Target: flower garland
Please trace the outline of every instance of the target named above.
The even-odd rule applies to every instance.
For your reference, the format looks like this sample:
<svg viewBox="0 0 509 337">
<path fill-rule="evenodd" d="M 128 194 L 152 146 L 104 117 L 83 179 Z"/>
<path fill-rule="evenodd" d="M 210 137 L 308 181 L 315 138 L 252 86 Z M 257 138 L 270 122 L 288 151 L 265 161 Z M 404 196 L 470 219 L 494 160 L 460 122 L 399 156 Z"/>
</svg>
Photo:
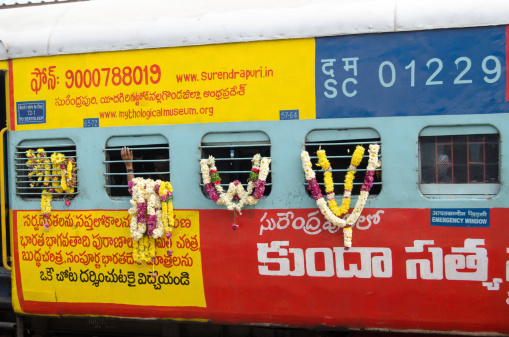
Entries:
<svg viewBox="0 0 509 337">
<path fill-rule="evenodd" d="M 66 193 L 68 198 L 65 202 L 66 207 L 70 205 L 70 201 L 74 196 L 74 188 L 76 185 L 76 174 L 77 170 L 75 161 L 71 158 L 67 158 L 61 153 L 54 153 L 48 158 L 44 149 L 40 148 L 36 151 L 30 150 L 26 150 L 27 161 L 26 166 L 30 168 L 29 175 L 30 187 L 37 187 L 42 180 L 43 186 L 41 197 L 41 212 L 44 219 L 43 229 L 49 230 L 48 220 L 51 213 L 51 203 L 54 192 L 61 193 Z M 34 175 L 37 176 L 37 180 L 32 179 Z M 62 176 L 60 180 L 55 176 Z"/>
<path fill-rule="evenodd" d="M 344 191 L 341 207 L 338 207 L 335 199 L 333 178 L 332 177 L 332 168 L 326 156 L 325 150 L 318 150 L 317 152 L 319 163 L 315 164 L 325 170 L 324 177 L 325 190 L 327 194 L 327 201 L 330 209 L 338 217 L 348 212 L 351 200 L 351 192 L 353 188 L 353 182 L 356 170 L 361 161 L 365 151 L 364 147 L 358 145 L 354 151 L 348 171 L 345 178 Z"/>
<path fill-rule="evenodd" d="M 223 188 L 220 183 L 221 179 L 218 173 L 215 163 L 215 159 L 212 155 L 207 159 L 201 159 L 200 164 L 202 177 L 205 188 L 213 202 L 220 205 L 225 205 L 229 210 L 234 211 L 234 219 L 235 217 L 235 211 L 241 213 L 242 208 L 246 205 L 255 205 L 263 196 L 265 189 L 266 180 L 269 173 L 269 167 L 271 159 L 264 157 L 262 158 L 260 154 L 256 154 L 252 160 L 252 168 L 248 180 L 247 190 L 245 190 L 240 181 L 236 180 L 230 183 L 228 189 L 225 193 Z M 232 228 L 236 230 L 239 226 L 234 221 Z M 237 203 L 232 201 L 237 199 Z"/>
<path fill-rule="evenodd" d="M 171 237 L 174 226 L 173 207 L 172 201 L 173 197 L 173 192 L 171 184 L 160 180 L 156 180 L 139 178 L 135 178 L 127 184 L 129 184 L 129 191 L 132 195 L 130 202 L 132 207 L 128 211 L 131 216 L 130 227 L 130 232 L 133 239 L 133 259 L 140 263 L 153 261 L 155 258 L 155 240 L 165 235 L 168 239 L 169 243 L 167 254 L 171 256 L 173 252 L 171 249 Z"/>
<path fill-rule="evenodd" d="M 309 155 L 307 151 L 302 151 L 301 156 L 302 164 L 308 184 L 308 188 L 321 212 L 329 222 L 337 226 L 343 228 L 344 242 L 344 246 L 348 248 L 352 246 L 352 227 L 358 219 L 364 207 L 369 195 L 369 192 L 373 184 L 373 178 L 375 170 L 380 164 L 378 157 L 380 146 L 376 144 L 371 144 L 369 147 L 369 158 L 365 177 L 359 197 L 353 211 L 346 220 L 340 218 L 333 213 L 324 199 L 321 192 L 318 184 L 316 180 L 316 176 L 313 170 Z"/>
</svg>

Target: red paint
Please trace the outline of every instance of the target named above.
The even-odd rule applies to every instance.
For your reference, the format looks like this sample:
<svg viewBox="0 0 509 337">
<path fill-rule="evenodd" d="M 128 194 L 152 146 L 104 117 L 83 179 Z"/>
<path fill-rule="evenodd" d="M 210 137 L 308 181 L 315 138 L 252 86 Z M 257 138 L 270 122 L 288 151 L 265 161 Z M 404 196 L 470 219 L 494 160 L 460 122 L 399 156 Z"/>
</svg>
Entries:
<svg viewBox="0 0 509 337">
<path fill-rule="evenodd" d="M 232 230 L 233 213 L 225 210 L 200 210 L 200 228 L 203 274 L 207 307 L 150 307 L 130 305 L 87 303 L 52 303 L 25 301 L 22 294 L 17 239 L 14 246 L 18 295 L 23 311 L 36 314 L 99 315 L 126 317 L 157 317 L 204 318 L 216 323 L 238 324 L 243 323 L 268 323 L 301 326 L 330 326 L 356 328 L 412 329 L 449 331 L 509 333 L 509 306 L 506 302 L 509 286 L 506 280 L 506 263 L 509 259 L 507 251 L 509 234 L 506 229 L 505 220 L 509 215 L 506 209 L 491 209 L 490 228 L 440 227 L 430 225 L 430 209 L 385 209 L 379 223 L 366 230 L 354 228 L 353 247 L 389 247 L 392 254 L 392 278 L 339 278 L 335 274 L 329 277 L 295 276 L 260 276 L 257 243 L 269 243 L 273 241 L 289 241 L 289 247 L 302 249 L 342 247 L 343 240 L 341 232 L 333 234 L 323 231 L 313 236 L 289 226 L 285 229 L 260 232 L 260 220 L 267 211 L 266 219 L 278 219 L 277 214 L 289 210 L 246 210 L 237 218 L 238 230 Z M 463 281 L 447 280 L 444 274 L 443 280 L 422 280 L 418 274 L 417 279 L 406 279 L 406 259 L 430 259 L 431 253 L 407 253 L 404 247 L 414 247 L 414 240 L 434 240 L 434 247 L 442 247 L 444 256 L 451 253 L 451 247 L 464 247 L 465 239 L 483 239 L 488 253 L 488 281 L 498 278 L 503 280 L 499 291 L 490 291 L 479 281 Z M 315 209 L 293 210 L 295 217 L 307 218 Z M 346 255 L 345 264 L 361 263 L 358 254 Z M 316 254 L 316 270 L 323 270 L 325 266 L 320 254 Z M 378 210 L 366 209 L 364 215 L 373 214 Z M 13 235 L 17 238 L 16 223 Z"/>
<path fill-rule="evenodd" d="M 8 60 L 9 84 L 9 95 L 10 117 L 10 130 L 13 131 L 15 130 L 15 111 L 14 94 L 14 90 L 13 69 L 13 65 L 12 60 Z"/>
</svg>

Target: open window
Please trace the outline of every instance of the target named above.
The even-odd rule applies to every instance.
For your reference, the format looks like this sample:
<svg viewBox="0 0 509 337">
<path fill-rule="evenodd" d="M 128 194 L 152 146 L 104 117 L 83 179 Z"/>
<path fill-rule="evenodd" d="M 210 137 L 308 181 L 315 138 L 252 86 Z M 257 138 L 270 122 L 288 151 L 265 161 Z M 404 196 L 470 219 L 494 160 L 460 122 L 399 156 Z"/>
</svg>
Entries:
<svg viewBox="0 0 509 337">
<path fill-rule="evenodd" d="M 163 135 L 141 135 L 139 136 L 117 136 L 109 138 L 104 149 L 105 157 L 105 187 L 108 195 L 112 197 L 122 197 L 129 196 L 127 180 L 127 174 L 125 164 L 121 157 L 121 151 L 124 146 L 128 147 L 133 153 L 133 161 L 134 177 L 150 178 L 156 180 L 170 181 L 170 175 L 169 146 L 168 141 Z"/>
<path fill-rule="evenodd" d="M 226 190 L 230 182 L 239 180 L 244 187 L 247 188 L 248 179 L 252 168 L 252 160 L 254 155 L 259 154 L 263 157 L 270 157 L 270 139 L 266 133 L 259 131 L 247 131 L 243 132 L 216 132 L 206 134 L 202 139 L 200 148 L 201 152 L 201 158 L 205 159 L 212 155 L 215 159 L 216 165 L 221 178 L 221 184 Z M 264 197 L 270 195 L 272 182 L 270 172 L 266 181 Z M 203 194 L 208 197 L 208 193 L 205 191 L 202 180 L 200 178 Z"/>
<path fill-rule="evenodd" d="M 76 144 L 70 139 L 63 138 L 59 139 L 25 140 L 19 143 L 16 148 L 15 159 L 16 185 L 16 195 L 26 199 L 40 199 L 43 190 L 46 190 L 53 195 L 53 198 L 62 198 L 65 196 L 73 195 L 73 197 L 78 194 L 78 181 L 79 174 L 77 174 L 79 162 L 76 153 Z M 60 168 L 54 168 L 52 161 L 52 154 L 58 154 L 66 163 L 68 159 L 74 161 L 76 170 L 72 179 L 75 179 L 72 193 L 59 193 L 59 187 L 61 187 L 61 173 Z M 26 155 L 35 156 L 30 158 Z"/>
<path fill-rule="evenodd" d="M 324 172 L 314 164 L 317 163 L 317 151 L 321 149 L 325 150 L 327 157 L 331 164 L 335 191 L 336 196 L 341 196 L 344 191 L 345 176 L 348 171 L 352 156 L 358 144 L 365 148 L 365 152 L 361 163 L 358 167 L 353 184 L 352 196 L 359 195 L 367 169 L 368 159 L 368 149 L 370 144 L 381 144 L 380 136 L 376 130 L 372 129 L 327 129 L 325 130 L 312 130 L 306 137 L 304 145 L 310 156 L 322 194 L 326 195 L 324 183 Z M 381 168 L 376 169 L 372 188 L 369 195 L 378 195 L 382 187 L 382 175 Z M 309 191 L 307 182 L 304 182 L 308 195 L 312 196 Z M 379 155 L 380 160 L 383 149 L 381 145 Z"/>
<path fill-rule="evenodd" d="M 420 190 L 425 195 L 496 195 L 500 189 L 500 138 L 498 132 L 493 126 L 479 125 L 470 126 L 452 126 L 430 127 L 423 129 L 420 134 L 419 141 L 420 175 Z"/>
</svg>

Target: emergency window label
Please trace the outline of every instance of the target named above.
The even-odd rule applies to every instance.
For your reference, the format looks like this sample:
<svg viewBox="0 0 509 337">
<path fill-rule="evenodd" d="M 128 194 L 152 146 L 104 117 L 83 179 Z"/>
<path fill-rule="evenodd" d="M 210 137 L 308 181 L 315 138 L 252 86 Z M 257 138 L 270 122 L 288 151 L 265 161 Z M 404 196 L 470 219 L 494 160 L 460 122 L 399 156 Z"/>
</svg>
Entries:
<svg viewBox="0 0 509 337">
<path fill-rule="evenodd" d="M 490 208 L 478 208 L 466 209 L 460 208 L 462 209 L 431 209 L 431 226 L 436 226 L 468 227 L 483 227 L 490 228 Z"/>
<path fill-rule="evenodd" d="M 17 125 L 26 124 L 46 124 L 46 101 L 29 101 L 27 102 L 17 102 Z"/>
</svg>

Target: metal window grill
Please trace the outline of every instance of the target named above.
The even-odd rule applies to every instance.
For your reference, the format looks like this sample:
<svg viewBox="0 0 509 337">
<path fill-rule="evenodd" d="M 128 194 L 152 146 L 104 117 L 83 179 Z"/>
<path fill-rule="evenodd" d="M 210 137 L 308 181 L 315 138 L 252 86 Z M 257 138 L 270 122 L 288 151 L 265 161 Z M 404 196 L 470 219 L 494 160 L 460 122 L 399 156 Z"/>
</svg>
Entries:
<svg viewBox="0 0 509 337">
<path fill-rule="evenodd" d="M 33 181 L 30 181 L 30 171 L 33 171 L 33 166 L 38 164 L 27 164 L 27 151 L 30 150 L 36 151 L 42 148 L 46 152 L 46 156 L 39 159 L 49 159 L 53 153 L 61 153 L 67 158 L 72 158 L 76 163 L 76 167 L 79 171 L 78 159 L 76 153 L 76 145 L 69 139 L 53 139 L 49 140 L 37 140 L 23 141 L 16 147 L 15 158 L 16 190 L 17 195 L 25 199 L 36 199 L 40 198 L 43 190 L 51 188 L 51 186 L 47 187 L 44 186 L 44 179 L 48 177 L 50 181 L 56 176 L 60 182 L 61 174 L 52 174 L 46 175 L 43 170 L 41 175 L 32 176 Z M 79 174 L 76 174 L 77 183 L 74 188 L 74 192 L 69 194 L 76 196 L 78 194 L 79 180 Z M 68 194 L 60 193 L 54 192 L 50 192 L 54 198 L 62 198 Z M 33 182 L 35 186 L 29 186 Z M 37 181 L 40 176 L 41 180 Z"/>
<path fill-rule="evenodd" d="M 268 135 L 260 131 L 251 131 L 247 132 L 209 133 L 203 137 L 200 148 L 202 160 L 214 155 L 217 168 L 221 178 L 221 185 L 226 190 L 232 181 L 239 180 L 244 188 L 247 188 L 248 179 L 252 168 L 252 158 L 257 153 L 264 157 L 270 158 L 270 153 L 271 145 Z M 268 196 L 271 192 L 272 180 L 270 171 L 266 181 L 264 197 Z M 200 185 L 205 196 L 209 197 L 205 189 L 201 177 L 201 173 L 198 169 L 200 176 Z"/>
<path fill-rule="evenodd" d="M 361 145 L 366 149 L 361 163 L 358 167 L 353 184 L 352 196 L 359 195 L 367 169 L 368 157 L 368 149 L 370 144 L 380 144 L 379 160 L 381 160 L 382 154 L 382 150 L 381 141 L 377 133 L 369 129 L 367 130 L 325 130 L 313 131 L 306 137 L 306 141 L 304 147 L 308 152 L 315 171 L 317 180 L 323 195 L 326 195 L 324 183 L 324 171 L 314 164 L 318 163 L 317 150 L 322 149 L 326 151 L 327 157 L 331 164 L 332 170 L 331 170 L 334 183 L 336 197 L 341 197 L 344 190 L 344 182 L 351 160 L 353 154 L 357 145 Z M 382 169 L 379 168 L 375 170 L 374 180 L 370 195 L 378 195 L 382 187 Z M 306 180 L 304 185 L 309 196 L 311 196 Z M 353 138 L 356 136 L 369 136 L 369 138 Z M 332 140 L 333 137 L 337 137 L 337 140 Z"/>
<path fill-rule="evenodd" d="M 135 143 L 132 137 L 115 137 L 115 140 L 110 139 L 107 145 L 103 150 L 105 154 L 105 159 L 103 162 L 105 166 L 105 187 L 109 196 L 130 196 L 128 190 L 126 166 L 121 156 L 121 151 L 123 147 L 118 145 L 119 143 L 129 147 L 133 154 L 133 168 L 135 177 L 149 178 L 156 180 L 170 181 L 170 171 L 169 146 L 165 138 L 161 136 L 148 136 L 141 138 L 137 138 Z M 154 139 L 160 141 L 164 139 L 166 143 L 149 143 Z"/>
</svg>

